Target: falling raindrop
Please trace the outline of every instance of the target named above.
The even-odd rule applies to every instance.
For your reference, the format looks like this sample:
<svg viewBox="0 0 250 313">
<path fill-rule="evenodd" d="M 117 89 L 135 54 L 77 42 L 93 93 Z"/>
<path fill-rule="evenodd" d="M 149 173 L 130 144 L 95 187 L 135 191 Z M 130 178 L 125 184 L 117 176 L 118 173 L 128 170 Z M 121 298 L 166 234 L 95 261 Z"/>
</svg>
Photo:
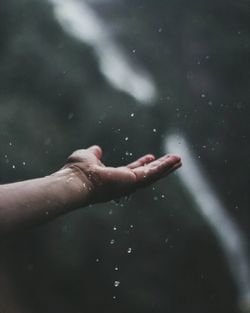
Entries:
<svg viewBox="0 0 250 313">
<path fill-rule="evenodd" d="M 74 112 L 73 114 L 72 112 L 68 114 L 68 120 L 71 120 L 74 116 Z"/>
</svg>

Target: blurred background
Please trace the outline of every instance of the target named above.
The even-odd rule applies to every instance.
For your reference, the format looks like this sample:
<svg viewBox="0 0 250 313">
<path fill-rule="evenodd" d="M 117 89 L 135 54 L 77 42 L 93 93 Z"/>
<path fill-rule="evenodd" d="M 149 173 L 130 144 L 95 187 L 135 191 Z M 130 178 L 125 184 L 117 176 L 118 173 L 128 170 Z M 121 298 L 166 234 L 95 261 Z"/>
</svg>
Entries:
<svg viewBox="0 0 250 313">
<path fill-rule="evenodd" d="M 104 149 L 104 163 L 115 166 L 125 164 L 146 153 L 162 154 L 168 152 L 182 154 L 183 168 L 168 178 L 119 202 L 106 203 L 78 210 L 31 230 L 20 233 L 1 244 L 0 256 L 0 312 L 70 313 L 91 312 L 150 313 L 242 313 L 250 312 L 250 257 L 249 165 L 250 35 L 250 6 L 249 1 L 167 0 L 9 0 L 0 2 L 0 147 L 0 180 L 4 183 L 48 175 L 60 168 L 73 150 L 98 144 Z"/>
</svg>

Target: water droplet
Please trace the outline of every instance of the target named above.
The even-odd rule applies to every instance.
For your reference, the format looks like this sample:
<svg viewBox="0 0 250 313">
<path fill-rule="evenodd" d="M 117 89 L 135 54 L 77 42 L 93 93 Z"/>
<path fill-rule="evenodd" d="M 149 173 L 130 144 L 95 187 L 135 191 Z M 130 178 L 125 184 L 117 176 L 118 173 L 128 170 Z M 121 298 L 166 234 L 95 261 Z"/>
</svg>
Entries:
<svg viewBox="0 0 250 313">
<path fill-rule="evenodd" d="M 100 261 L 98 257 L 96 260 L 97 263 Z"/>
<path fill-rule="evenodd" d="M 74 112 L 73 114 L 72 112 L 68 114 L 68 120 L 71 120 L 74 116 Z"/>
<path fill-rule="evenodd" d="M 115 281 L 114 283 L 114 287 L 118 287 L 120 285 L 120 281 Z"/>
<path fill-rule="evenodd" d="M 133 229 L 134 227 L 133 223 L 132 225 L 131 223 L 130 228 Z"/>
<path fill-rule="evenodd" d="M 115 270 L 116 271 L 118 271 L 118 267 L 116 265 Z"/>
<path fill-rule="evenodd" d="M 153 131 L 155 133 L 158 131 L 154 128 Z"/>
<path fill-rule="evenodd" d="M 116 298 L 116 296 L 113 296 L 114 301 Z"/>
<path fill-rule="evenodd" d="M 205 93 L 201 94 L 201 98 L 205 98 L 207 96 L 204 94 Z"/>
<path fill-rule="evenodd" d="M 125 137 L 125 141 L 128 141 L 129 138 L 127 137 Z"/>
<path fill-rule="evenodd" d="M 12 165 L 12 168 L 15 169 L 17 167 L 14 165 Z"/>
<path fill-rule="evenodd" d="M 127 252 L 129 255 L 132 251 L 132 248 L 128 248 Z"/>
<path fill-rule="evenodd" d="M 133 113 L 132 112 L 130 116 L 133 117 L 136 115 Z"/>
<path fill-rule="evenodd" d="M 26 164 L 25 160 L 23 163 L 22 161 L 22 165 L 25 166 Z"/>
<path fill-rule="evenodd" d="M 63 225 L 62 227 L 62 231 L 63 233 L 67 233 L 68 231 L 69 230 L 67 225 Z"/>
<path fill-rule="evenodd" d="M 158 31 L 160 33 L 164 30 L 161 28 L 159 28 Z"/>
<path fill-rule="evenodd" d="M 110 243 L 112 246 L 115 242 L 115 240 L 113 239 L 112 240 L 111 238 Z"/>
<path fill-rule="evenodd" d="M 69 183 L 74 179 L 71 177 L 67 179 L 66 182 L 67 183 Z"/>
<path fill-rule="evenodd" d="M 166 245 L 168 243 L 169 239 L 170 238 L 166 238 L 165 241 Z"/>
<path fill-rule="evenodd" d="M 117 229 L 116 225 L 115 227 L 114 225 L 113 230 L 116 231 Z"/>
<path fill-rule="evenodd" d="M 133 48 L 132 53 L 136 53 L 136 49 L 134 49 Z"/>
</svg>

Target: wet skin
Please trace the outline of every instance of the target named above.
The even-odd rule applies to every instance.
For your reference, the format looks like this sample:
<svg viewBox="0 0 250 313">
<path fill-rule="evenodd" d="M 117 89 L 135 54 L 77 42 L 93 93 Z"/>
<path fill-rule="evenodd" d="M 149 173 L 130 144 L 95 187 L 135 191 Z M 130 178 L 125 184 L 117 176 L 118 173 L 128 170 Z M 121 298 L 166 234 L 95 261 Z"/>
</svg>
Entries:
<svg viewBox="0 0 250 313">
<path fill-rule="evenodd" d="M 15 231 L 36 225 L 52 219 L 75 209 L 99 202 L 103 202 L 119 198 L 132 193 L 139 189 L 147 186 L 165 177 L 181 166 L 181 160 L 179 156 L 175 155 L 165 155 L 157 159 L 151 154 L 146 155 L 131 163 L 125 166 L 117 167 L 111 167 L 105 166 L 102 162 L 102 149 L 98 146 L 93 146 L 89 148 L 75 151 L 68 159 L 64 167 L 51 175 L 40 178 L 0 186 L 0 237 Z"/>
</svg>

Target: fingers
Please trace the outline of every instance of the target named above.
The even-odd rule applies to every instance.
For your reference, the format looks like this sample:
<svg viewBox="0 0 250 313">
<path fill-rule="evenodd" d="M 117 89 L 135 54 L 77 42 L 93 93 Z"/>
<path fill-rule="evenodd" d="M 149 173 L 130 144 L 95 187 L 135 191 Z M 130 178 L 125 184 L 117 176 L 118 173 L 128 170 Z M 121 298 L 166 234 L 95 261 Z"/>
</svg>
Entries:
<svg viewBox="0 0 250 313">
<path fill-rule="evenodd" d="M 175 164 L 173 167 L 166 171 L 161 174 L 158 178 L 159 179 L 163 178 L 167 176 L 182 166 L 182 162 L 180 160 L 180 162 Z"/>
<path fill-rule="evenodd" d="M 181 160 L 179 156 L 175 155 L 166 155 L 152 162 L 145 166 L 140 167 L 133 169 L 133 171 L 137 178 L 137 183 L 141 186 L 145 186 L 154 182 L 166 176 L 181 166 Z"/>
<path fill-rule="evenodd" d="M 87 150 L 91 152 L 100 160 L 102 157 L 103 153 L 101 147 L 97 145 L 92 145 L 94 146 L 89 147 Z"/>
<path fill-rule="evenodd" d="M 127 165 L 128 168 L 133 169 L 138 168 L 136 167 L 145 166 L 143 165 L 148 164 L 155 160 L 155 156 L 151 154 L 147 154 L 149 155 L 146 155 L 131 163 Z"/>
</svg>

